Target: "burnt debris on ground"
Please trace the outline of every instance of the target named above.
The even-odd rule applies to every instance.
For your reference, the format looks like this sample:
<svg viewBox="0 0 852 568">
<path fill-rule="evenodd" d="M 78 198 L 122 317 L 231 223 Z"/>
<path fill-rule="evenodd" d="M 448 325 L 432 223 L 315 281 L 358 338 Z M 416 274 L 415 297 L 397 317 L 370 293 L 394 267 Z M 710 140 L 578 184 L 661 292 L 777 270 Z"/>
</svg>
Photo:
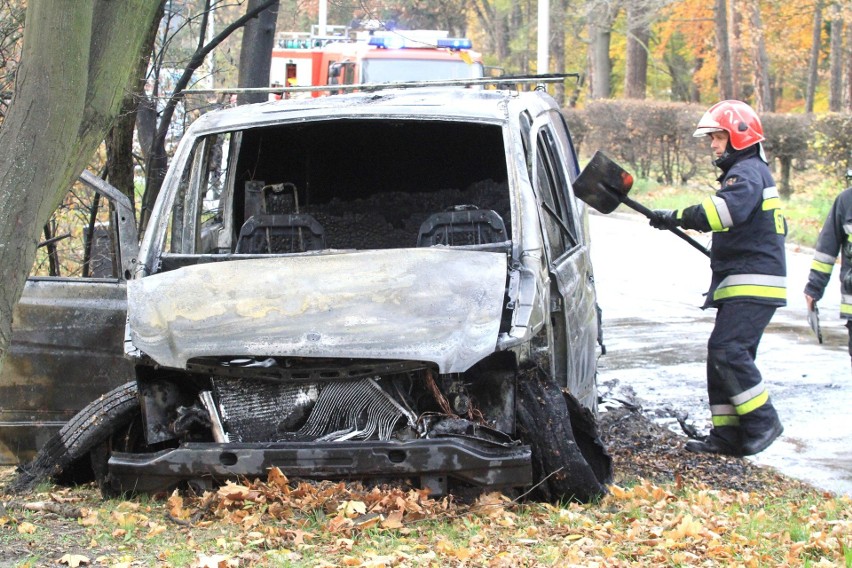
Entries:
<svg viewBox="0 0 852 568">
<path fill-rule="evenodd" d="M 699 454 L 687 451 L 684 446 L 689 437 L 674 432 L 655 422 L 643 413 L 641 406 L 631 401 L 616 401 L 606 400 L 600 415 L 600 430 L 603 441 L 613 460 L 614 481 L 617 485 L 630 484 L 641 478 L 657 484 L 674 483 L 678 486 L 688 484 L 703 484 L 712 489 L 756 492 L 781 487 L 797 487 L 803 490 L 813 490 L 808 484 L 782 475 L 769 467 L 758 465 L 745 458 L 717 455 Z"/>
</svg>

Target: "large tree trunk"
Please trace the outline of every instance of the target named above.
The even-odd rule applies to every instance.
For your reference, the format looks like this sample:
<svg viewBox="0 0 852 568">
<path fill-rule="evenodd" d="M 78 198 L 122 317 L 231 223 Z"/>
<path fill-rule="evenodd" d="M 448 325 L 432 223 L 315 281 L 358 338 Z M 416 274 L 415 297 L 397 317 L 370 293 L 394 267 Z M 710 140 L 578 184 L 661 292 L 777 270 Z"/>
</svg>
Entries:
<svg viewBox="0 0 852 568">
<path fill-rule="evenodd" d="M 830 71 L 829 110 L 833 112 L 840 112 L 842 108 L 843 87 L 843 21 L 840 6 L 835 2 L 831 8 L 830 45 L 829 63 Z"/>
<path fill-rule="evenodd" d="M 244 27 L 240 53 L 238 85 L 241 88 L 269 87 L 269 81 L 272 51 L 274 43 L 279 0 L 277 0 L 270 7 L 260 12 L 257 18 L 249 21 Z M 238 99 L 239 104 L 243 104 L 263 102 L 268 99 L 268 94 L 264 93 L 239 94 Z M 247 8 L 248 13 L 258 8 L 265 0 L 249 0 Z"/>
<path fill-rule="evenodd" d="M 22 59 L 13 100 L 0 132 L 0 231 L 0 365 L 8 347 L 13 307 L 20 297 L 44 226 L 70 185 L 84 168 L 115 119 L 143 40 L 158 4 L 151 0 L 78 0 L 72 9 L 61 9 L 47 0 L 30 0 L 27 12 Z"/>
<path fill-rule="evenodd" d="M 647 81 L 648 43 L 650 36 L 650 21 L 648 11 L 648 6 L 645 0 L 632 0 L 628 3 L 627 12 L 628 32 L 626 49 L 625 94 L 626 98 L 644 99 L 646 95 Z"/>
<path fill-rule="evenodd" d="M 714 7 L 715 36 L 716 40 L 716 51 L 718 59 L 718 71 L 717 78 L 720 99 L 725 100 L 733 98 L 732 68 L 731 63 L 728 31 L 727 8 L 726 0 L 715 0 Z"/>
<path fill-rule="evenodd" d="M 805 112 L 812 113 L 814 109 L 814 103 L 816 88 L 818 80 L 818 69 L 822 32 L 822 13 L 823 5 L 822 0 L 817 0 L 814 9 L 814 16 L 812 34 L 812 45 L 809 60 L 808 72 L 805 103 Z"/>
</svg>

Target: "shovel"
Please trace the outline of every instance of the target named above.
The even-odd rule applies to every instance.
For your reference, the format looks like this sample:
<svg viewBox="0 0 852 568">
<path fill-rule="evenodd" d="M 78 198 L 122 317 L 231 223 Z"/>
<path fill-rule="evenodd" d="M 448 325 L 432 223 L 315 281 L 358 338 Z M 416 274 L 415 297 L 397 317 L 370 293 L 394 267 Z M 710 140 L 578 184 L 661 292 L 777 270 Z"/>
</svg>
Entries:
<svg viewBox="0 0 852 568">
<path fill-rule="evenodd" d="M 575 195 L 596 210 L 604 214 L 608 214 L 615 210 L 622 203 L 640 213 L 652 221 L 657 217 L 651 210 L 626 196 L 632 187 L 633 181 L 633 176 L 598 150 L 593 157 L 574 182 L 573 187 Z M 710 253 L 705 247 L 676 227 L 668 227 L 669 230 L 709 257 Z"/>
</svg>

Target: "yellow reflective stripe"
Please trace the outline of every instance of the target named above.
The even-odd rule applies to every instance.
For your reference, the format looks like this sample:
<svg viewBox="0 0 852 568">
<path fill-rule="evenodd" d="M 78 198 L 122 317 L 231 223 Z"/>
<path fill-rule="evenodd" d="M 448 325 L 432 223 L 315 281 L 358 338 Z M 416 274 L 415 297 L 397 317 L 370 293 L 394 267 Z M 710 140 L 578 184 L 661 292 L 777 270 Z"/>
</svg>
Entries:
<svg viewBox="0 0 852 568">
<path fill-rule="evenodd" d="M 703 208 L 709 224 L 712 231 L 721 231 L 725 230 L 717 210 L 714 202 L 712 198 L 706 198 L 701 204 L 702 208 Z"/>
<path fill-rule="evenodd" d="M 786 288 L 782 288 L 769 286 L 751 285 L 736 285 L 718 289 L 713 293 L 714 300 L 726 299 L 728 298 L 745 296 L 786 300 Z"/>
<path fill-rule="evenodd" d="M 775 197 L 775 198 L 766 199 L 763 201 L 762 208 L 764 211 L 768 210 L 781 209 L 781 202 L 780 198 Z"/>
<path fill-rule="evenodd" d="M 827 274 L 831 274 L 834 265 L 818 261 L 818 260 L 814 259 L 811 264 L 811 269 L 819 272 Z"/>
<path fill-rule="evenodd" d="M 724 415 L 716 415 L 711 417 L 711 421 L 714 427 L 725 426 L 739 426 L 740 421 L 738 416 Z"/>
<path fill-rule="evenodd" d="M 849 304 L 845 304 L 841 303 L 840 308 L 840 313 L 846 315 L 852 315 L 852 305 Z"/>
<path fill-rule="evenodd" d="M 764 390 L 761 394 L 742 404 L 736 406 L 737 413 L 741 416 L 753 411 L 762 406 L 767 402 L 769 395 L 768 391 Z"/>
</svg>

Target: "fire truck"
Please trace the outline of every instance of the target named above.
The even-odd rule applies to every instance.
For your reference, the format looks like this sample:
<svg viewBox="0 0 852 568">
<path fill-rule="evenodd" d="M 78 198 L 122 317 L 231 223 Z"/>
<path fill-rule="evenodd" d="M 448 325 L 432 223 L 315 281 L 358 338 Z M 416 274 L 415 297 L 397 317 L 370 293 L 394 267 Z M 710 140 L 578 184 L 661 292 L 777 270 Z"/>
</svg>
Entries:
<svg viewBox="0 0 852 568">
<path fill-rule="evenodd" d="M 351 37 L 344 35 L 321 37 L 305 34 L 287 34 L 281 37 L 273 51 L 269 85 L 276 87 L 354 85 L 396 82 L 483 78 L 484 70 L 481 54 L 472 50 L 472 42 L 467 38 L 450 38 L 447 31 L 421 30 L 396 30 L 390 31 L 358 32 Z M 311 94 L 317 96 L 338 91 L 331 88 L 329 91 L 316 91 Z"/>
</svg>

